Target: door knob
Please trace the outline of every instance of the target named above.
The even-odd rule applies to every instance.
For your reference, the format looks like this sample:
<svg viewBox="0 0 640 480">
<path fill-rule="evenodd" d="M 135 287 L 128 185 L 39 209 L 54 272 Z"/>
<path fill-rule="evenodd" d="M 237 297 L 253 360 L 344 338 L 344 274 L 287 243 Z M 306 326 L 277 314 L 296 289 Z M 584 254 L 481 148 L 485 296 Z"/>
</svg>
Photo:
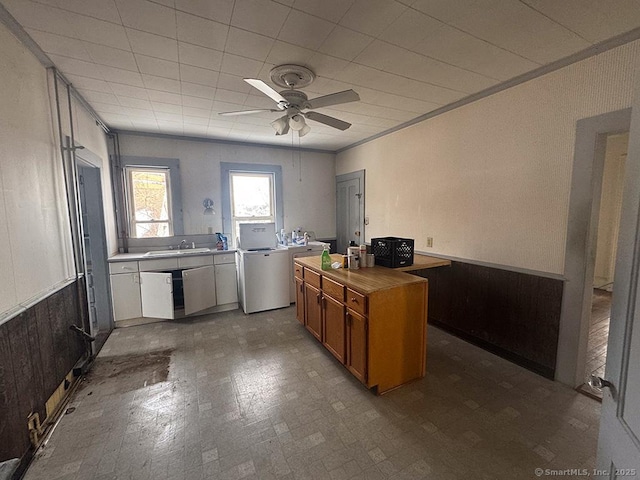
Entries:
<svg viewBox="0 0 640 480">
<path fill-rule="evenodd" d="M 354 232 L 355 236 L 359 237 L 361 233 L 360 231 L 356 231 Z"/>
<path fill-rule="evenodd" d="M 589 377 L 588 382 L 589 386 L 595 389 L 600 390 L 604 388 L 611 388 L 613 391 L 613 384 L 610 382 L 598 376 L 591 374 Z"/>
</svg>

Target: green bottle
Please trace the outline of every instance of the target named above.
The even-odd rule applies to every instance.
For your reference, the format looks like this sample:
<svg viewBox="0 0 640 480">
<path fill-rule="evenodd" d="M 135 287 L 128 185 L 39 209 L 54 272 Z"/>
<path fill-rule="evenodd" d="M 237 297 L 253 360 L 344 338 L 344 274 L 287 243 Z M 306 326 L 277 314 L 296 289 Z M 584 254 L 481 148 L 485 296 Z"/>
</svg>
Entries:
<svg viewBox="0 0 640 480">
<path fill-rule="evenodd" d="M 330 270 L 331 268 L 331 258 L 329 252 L 329 247 L 325 245 L 321 256 L 321 266 L 322 270 Z"/>
</svg>

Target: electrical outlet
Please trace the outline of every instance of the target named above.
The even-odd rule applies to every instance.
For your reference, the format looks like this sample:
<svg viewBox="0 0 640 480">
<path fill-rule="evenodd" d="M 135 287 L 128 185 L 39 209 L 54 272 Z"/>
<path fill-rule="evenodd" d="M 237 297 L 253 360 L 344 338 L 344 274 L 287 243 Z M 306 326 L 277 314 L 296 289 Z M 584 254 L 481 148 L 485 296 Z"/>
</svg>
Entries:
<svg viewBox="0 0 640 480">
<path fill-rule="evenodd" d="M 433 237 L 427 237 L 427 247 L 433 247 Z"/>
</svg>

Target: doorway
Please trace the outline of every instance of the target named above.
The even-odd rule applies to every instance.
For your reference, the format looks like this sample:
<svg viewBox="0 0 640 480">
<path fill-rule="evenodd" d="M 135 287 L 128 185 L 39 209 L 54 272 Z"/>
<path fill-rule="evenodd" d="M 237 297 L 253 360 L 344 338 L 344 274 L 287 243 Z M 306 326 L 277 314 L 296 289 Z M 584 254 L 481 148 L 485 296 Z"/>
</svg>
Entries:
<svg viewBox="0 0 640 480">
<path fill-rule="evenodd" d="M 94 356 L 100 350 L 114 327 L 108 282 L 108 273 L 106 236 L 102 196 L 101 169 L 77 157 L 77 185 L 81 214 L 81 221 L 84 255 L 88 310 L 89 316 L 89 334 L 96 339 L 92 344 L 92 352 Z"/>
<path fill-rule="evenodd" d="M 612 298 L 614 287 L 615 263 L 616 259 L 624 183 L 625 165 L 629 140 L 629 132 L 607 136 L 601 184 L 600 204 L 595 242 L 595 251 L 593 283 L 593 292 L 585 368 L 585 380 L 592 375 L 604 378 Z M 582 387 L 581 390 L 601 397 L 601 393 Z"/>
<path fill-rule="evenodd" d="M 631 109 L 628 108 L 579 120 L 576 125 L 574 153 L 568 214 L 568 225 L 566 238 L 563 294 L 559 329 L 555 379 L 560 382 L 575 388 L 582 386 L 585 380 L 590 321 L 593 302 L 593 284 L 595 276 L 595 266 L 598 224 L 600 212 L 607 141 L 610 136 L 628 133 L 631 125 Z"/>
<path fill-rule="evenodd" d="M 338 253 L 344 253 L 352 240 L 357 245 L 364 243 L 364 201 L 365 171 L 361 170 L 352 173 L 336 176 L 336 247 Z"/>
</svg>

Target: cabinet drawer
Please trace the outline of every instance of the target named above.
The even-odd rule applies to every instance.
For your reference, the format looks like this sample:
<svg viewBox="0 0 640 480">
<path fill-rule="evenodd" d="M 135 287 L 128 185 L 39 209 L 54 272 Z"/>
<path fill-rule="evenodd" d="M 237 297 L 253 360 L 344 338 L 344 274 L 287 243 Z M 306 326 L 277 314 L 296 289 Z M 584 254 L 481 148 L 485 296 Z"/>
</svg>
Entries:
<svg viewBox="0 0 640 480">
<path fill-rule="evenodd" d="M 320 274 L 317 273 L 307 268 L 304 268 L 304 278 L 305 282 L 319 289 L 321 285 Z"/>
<path fill-rule="evenodd" d="M 115 262 L 109 263 L 109 270 L 110 274 L 126 273 L 137 272 L 138 270 L 138 261 L 129 261 L 127 262 Z"/>
<path fill-rule="evenodd" d="M 232 253 L 214 254 L 213 256 L 215 265 L 224 264 L 235 263 L 235 253 L 231 252 Z"/>
<path fill-rule="evenodd" d="M 348 307 L 356 312 L 366 316 L 366 297 L 361 294 L 350 289 L 348 289 L 346 294 L 347 298 L 346 303 Z"/>
<path fill-rule="evenodd" d="M 194 256 L 184 257 L 178 258 L 178 267 L 193 267 L 208 266 L 213 265 L 213 256 L 209 255 L 203 256 Z"/>
<path fill-rule="evenodd" d="M 166 258 L 164 259 L 145 260 L 139 262 L 139 269 L 141 272 L 148 271 L 165 270 L 178 269 L 178 258 Z"/>
<path fill-rule="evenodd" d="M 294 275 L 296 278 L 303 279 L 303 267 L 300 265 L 296 263 L 295 265 L 294 263 Z"/>
<path fill-rule="evenodd" d="M 344 295 L 345 287 L 341 284 L 334 281 L 326 277 L 322 277 L 322 289 L 324 293 L 328 295 L 341 302 L 345 301 L 344 300 Z"/>
</svg>

